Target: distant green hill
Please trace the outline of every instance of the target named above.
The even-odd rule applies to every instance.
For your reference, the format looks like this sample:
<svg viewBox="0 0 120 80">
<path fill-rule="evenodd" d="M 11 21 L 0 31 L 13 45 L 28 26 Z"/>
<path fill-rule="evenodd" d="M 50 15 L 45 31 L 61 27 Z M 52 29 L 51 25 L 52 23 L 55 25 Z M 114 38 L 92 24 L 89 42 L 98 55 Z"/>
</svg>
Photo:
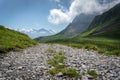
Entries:
<svg viewBox="0 0 120 80">
<path fill-rule="evenodd" d="M 61 39 L 65 39 L 65 38 L 69 39 L 63 35 L 51 35 L 53 36 L 48 36 L 36 38 L 33 40 L 39 41 L 37 42 L 42 42 L 42 43 L 51 41 Z"/>
<path fill-rule="evenodd" d="M 38 44 L 36 42 L 31 39 L 26 35 L 16 31 L 12 30 L 9 29 L 4 27 L 5 26 L 0 26 L 0 53 L 5 53 L 12 50 L 17 50 L 25 48 L 33 45 Z"/>
</svg>

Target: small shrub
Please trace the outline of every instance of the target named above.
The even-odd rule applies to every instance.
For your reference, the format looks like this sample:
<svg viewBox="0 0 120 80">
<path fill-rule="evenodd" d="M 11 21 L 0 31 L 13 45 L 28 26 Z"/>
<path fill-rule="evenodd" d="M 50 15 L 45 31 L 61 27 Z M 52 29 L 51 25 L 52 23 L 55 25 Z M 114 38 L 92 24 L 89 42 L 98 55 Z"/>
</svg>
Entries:
<svg viewBox="0 0 120 80">
<path fill-rule="evenodd" d="M 88 70 L 87 73 L 92 76 L 94 77 L 92 78 L 97 78 L 97 74 L 95 70 Z"/>
<path fill-rule="evenodd" d="M 60 52 L 59 52 L 55 54 L 51 60 L 50 58 L 47 62 L 48 64 L 54 67 L 54 68 L 49 70 L 48 73 L 51 73 L 49 74 L 54 75 L 60 72 L 64 73 L 62 74 L 64 75 L 72 77 L 78 76 L 79 74 L 80 73 L 76 72 L 76 70 L 72 68 L 67 69 L 66 67 L 65 69 L 66 65 L 65 66 L 64 61 L 66 57 L 65 58 L 64 53 Z"/>
<path fill-rule="evenodd" d="M 64 63 L 64 59 L 66 58 L 63 54 L 62 52 L 58 52 L 60 53 L 56 53 L 53 57 L 53 58 L 48 60 L 47 63 L 50 65 L 58 67 L 59 66 L 63 66 L 58 64 L 60 63 Z"/>
<path fill-rule="evenodd" d="M 73 47 L 78 48 L 83 48 L 83 45 L 81 44 L 69 44 L 67 45 Z"/>
<path fill-rule="evenodd" d="M 62 70 L 56 69 L 58 68 L 55 68 L 51 69 L 47 72 L 50 73 L 52 75 L 54 75 L 61 71 Z"/>
<path fill-rule="evenodd" d="M 120 56 L 120 50 L 114 50 L 112 51 L 105 52 L 107 53 L 105 54 L 112 55 Z"/>
<path fill-rule="evenodd" d="M 79 74 L 75 69 L 71 68 L 67 69 L 66 68 L 63 72 L 63 74 L 70 77 L 74 77 L 79 76 Z"/>
<path fill-rule="evenodd" d="M 86 46 L 85 44 L 85 49 L 92 50 L 90 49 L 94 50 L 98 50 L 97 46 L 89 44 L 87 44 Z"/>
<path fill-rule="evenodd" d="M 98 53 L 102 53 L 101 54 L 106 52 L 106 50 L 102 49 L 98 49 Z"/>
<path fill-rule="evenodd" d="M 49 49 L 45 52 L 50 53 L 55 53 L 57 52 L 51 49 Z"/>
</svg>

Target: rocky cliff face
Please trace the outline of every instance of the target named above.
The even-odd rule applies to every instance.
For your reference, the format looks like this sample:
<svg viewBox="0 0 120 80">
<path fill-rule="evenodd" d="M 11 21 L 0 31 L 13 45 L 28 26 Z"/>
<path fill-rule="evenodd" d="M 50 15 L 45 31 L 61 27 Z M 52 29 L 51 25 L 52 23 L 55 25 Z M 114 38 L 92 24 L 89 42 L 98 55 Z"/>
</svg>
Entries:
<svg viewBox="0 0 120 80">
<path fill-rule="evenodd" d="M 65 29 L 59 33 L 57 34 L 59 35 L 63 35 L 67 37 L 73 37 L 81 33 L 86 30 L 92 21 L 95 15 L 96 14 L 81 14 L 77 16 L 76 16 L 74 20 L 73 19 L 72 23 L 69 24 L 66 28 L 67 29 Z"/>
</svg>

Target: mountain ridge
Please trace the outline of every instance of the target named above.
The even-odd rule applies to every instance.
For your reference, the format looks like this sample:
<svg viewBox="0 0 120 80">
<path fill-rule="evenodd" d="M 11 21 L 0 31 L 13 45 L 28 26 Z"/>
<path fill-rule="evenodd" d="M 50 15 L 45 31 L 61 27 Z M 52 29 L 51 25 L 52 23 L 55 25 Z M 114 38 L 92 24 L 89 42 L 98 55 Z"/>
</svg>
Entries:
<svg viewBox="0 0 120 80">
<path fill-rule="evenodd" d="M 67 37 L 73 37 L 81 33 L 87 29 L 89 25 L 92 21 L 95 15 L 96 14 L 81 14 L 77 16 L 76 16 L 72 22 L 72 23 L 69 24 L 64 30 L 57 34 L 58 35 L 63 35 Z"/>
<path fill-rule="evenodd" d="M 76 36 L 83 32 L 88 28 L 90 23 L 91 23 L 95 16 L 95 14 L 84 14 L 76 16 L 74 20 L 73 19 L 72 23 L 69 24 L 65 29 L 58 33 L 54 35 L 50 36 L 41 37 L 35 38 L 35 40 L 44 42 L 44 41 L 48 40 L 46 41 L 50 41 L 56 39 L 71 38 Z"/>
<path fill-rule="evenodd" d="M 120 30 L 120 3 L 118 4 L 106 12 L 100 15 L 96 16 L 92 22 L 87 30 L 80 35 L 82 35 L 89 32 L 90 33 L 84 36 L 88 36 L 100 34 L 111 31 L 116 31 Z"/>
</svg>

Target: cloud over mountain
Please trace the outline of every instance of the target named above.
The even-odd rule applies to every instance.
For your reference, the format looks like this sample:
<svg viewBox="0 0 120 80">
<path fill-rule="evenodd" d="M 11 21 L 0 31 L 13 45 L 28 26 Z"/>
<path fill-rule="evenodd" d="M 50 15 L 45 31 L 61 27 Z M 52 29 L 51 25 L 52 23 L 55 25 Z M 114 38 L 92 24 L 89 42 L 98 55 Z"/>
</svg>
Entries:
<svg viewBox="0 0 120 80">
<path fill-rule="evenodd" d="M 50 13 L 48 17 L 48 21 L 53 24 L 59 24 L 71 22 L 75 17 L 76 16 L 80 14 L 89 14 L 98 13 L 102 13 L 107 10 L 114 6 L 115 5 L 120 2 L 120 0 L 88 0 L 90 1 L 86 0 L 72 0 L 71 4 L 69 8 L 70 9 L 64 9 L 64 7 L 61 8 L 60 6 L 60 9 L 54 9 L 50 10 Z"/>
<path fill-rule="evenodd" d="M 56 31 L 49 29 L 51 30 L 43 29 L 45 28 L 37 29 L 28 29 L 22 28 L 24 29 L 15 29 L 15 31 L 18 31 L 24 33 L 28 35 L 32 38 L 34 38 L 42 36 L 46 36 L 56 34 Z"/>
</svg>

